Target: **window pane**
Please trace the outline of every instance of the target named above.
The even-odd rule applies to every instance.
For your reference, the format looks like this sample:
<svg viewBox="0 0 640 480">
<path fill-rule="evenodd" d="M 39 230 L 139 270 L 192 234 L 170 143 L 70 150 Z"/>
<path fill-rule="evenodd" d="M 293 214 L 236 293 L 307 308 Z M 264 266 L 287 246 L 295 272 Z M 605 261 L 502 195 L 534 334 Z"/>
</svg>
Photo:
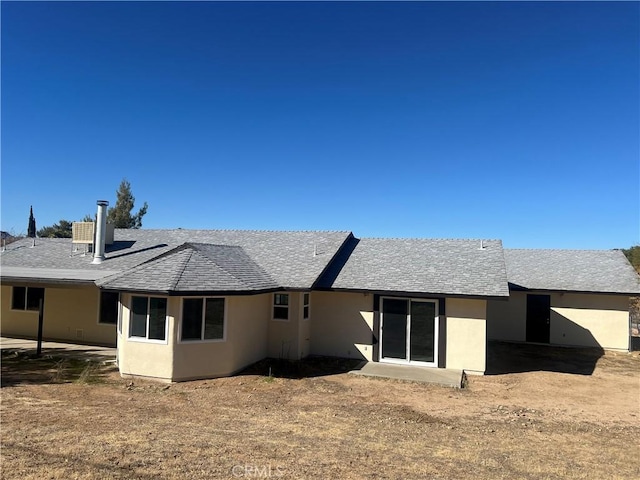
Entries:
<svg viewBox="0 0 640 480">
<path fill-rule="evenodd" d="M 390 299 L 384 299 L 382 309 L 382 354 L 383 358 L 387 358 L 406 359 L 406 338 L 408 305 L 408 301 L 404 300 Z"/>
<path fill-rule="evenodd" d="M 27 290 L 27 304 L 26 308 L 29 310 L 33 310 L 38 311 L 39 309 L 39 303 L 41 299 L 44 300 L 44 288 L 40 288 L 28 287 Z"/>
<path fill-rule="evenodd" d="M 165 340 L 166 334 L 166 314 L 167 298 L 150 298 L 149 325 L 149 339 Z"/>
<path fill-rule="evenodd" d="M 224 336 L 224 299 L 206 299 L 205 326 L 204 339 L 222 339 Z"/>
<path fill-rule="evenodd" d="M 13 287 L 12 302 L 12 309 L 19 310 L 24 310 L 26 306 L 25 300 L 26 294 L 26 287 Z"/>
<path fill-rule="evenodd" d="M 117 324 L 118 314 L 118 308 L 119 294 L 116 292 L 101 292 L 100 304 L 99 323 L 113 324 Z"/>
<path fill-rule="evenodd" d="M 134 296 L 132 299 L 130 334 L 131 337 L 141 337 L 146 338 L 147 307 L 147 297 L 140 297 Z"/>
<path fill-rule="evenodd" d="M 410 352 L 410 360 L 425 362 L 435 362 L 435 315 L 436 311 L 434 302 L 411 302 Z"/>
<path fill-rule="evenodd" d="M 274 299 L 274 305 L 288 305 L 288 299 L 289 295 L 287 294 L 275 294 Z"/>
<path fill-rule="evenodd" d="M 283 307 L 279 306 L 275 306 L 274 309 L 274 313 L 273 315 L 275 319 L 288 319 L 288 307 L 286 306 Z"/>
<path fill-rule="evenodd" d="M 304 306 L 303 318 L 305 319 L 309 318 L 309 306 Z"/>
<path fill-rule="evenodd" d="M 199 298 L 194 299 L 184 299 L 183 302 L 182 329 L 181 339 L 186 340 L 201 339 L 202 317 L 203 299 Z"/>
<path fill-rule="evenodd" d="M 304 295 L 304 305 L 309 305 L 309 295 L 310 294 L 306 293 Z"/>
</svg>

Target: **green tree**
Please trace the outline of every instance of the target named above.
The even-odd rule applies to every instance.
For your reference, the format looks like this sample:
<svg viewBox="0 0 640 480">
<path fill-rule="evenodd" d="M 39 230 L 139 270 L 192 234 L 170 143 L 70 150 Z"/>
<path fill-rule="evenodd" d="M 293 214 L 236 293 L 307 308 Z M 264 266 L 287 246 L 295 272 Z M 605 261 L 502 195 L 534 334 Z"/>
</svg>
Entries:
<svg viewBox="0 0 640 480">
<path fill-rule="evenodd" d="M 56 223 L 51 226 L 44 227 L 38 230 L 37 233 L 38 237 L 43 238 L 72 238 L 72 222 L 62 219 L 57 223 Z"/>
<path fill-rule="evenodd" d="M 634 268 L 640 273 L 640 245 L 636 245 L 628 249 L 622 249 L 622 251 L 625 255 Z"/>
<path fill-rule="evenodd" d="M 107 210 L 107 223 L 113 223 L 116 228 L 130 228 L 139 229 L 142 225 L 142 217 L 146 214 L 148 207 L 146 201 L 134 216 L 131 212 L 134 208 L 135 198 L 132 193 L 130 183 L 125 179 L 123 179 L 116 193 L 117 197 L 115 205 Z"/>
</svg>

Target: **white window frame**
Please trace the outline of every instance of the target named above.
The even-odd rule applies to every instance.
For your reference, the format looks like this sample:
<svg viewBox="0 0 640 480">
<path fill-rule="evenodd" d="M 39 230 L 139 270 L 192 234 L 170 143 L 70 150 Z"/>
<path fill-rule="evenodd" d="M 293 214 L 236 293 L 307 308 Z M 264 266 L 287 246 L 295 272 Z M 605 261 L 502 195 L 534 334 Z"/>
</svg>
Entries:
<svg viewBox="0 0 640 480">
<path fill-rule="evenodd" d="M 169 324 L 169 317 L 168 313 L 169 301 L 168 297 L 164 296 L 150 295 L 138 295 L 132 294 L 129 298 L 129 320 L 127 340 L 134 342 L 146 343 L 163 344 L 168 344 Z M 165 321 L 165 340 L 153 339 L 148 338 L 149 332 L 149 328 L 150 302 L 151 298 L 162 298 L 166 300 Z M 131 333 L 133 322 L 132 323 L 133 311 L 133 301 L 134 297 L 147 298 L 146 329 L 146 337 L 132 336 Z"/>
<path fill-rule="evenodd" d="M 219 343 L 226 342 L 227 338 L 227 315 L 228 307 L 227 309 L 228 302 L 226 297 L 216 296 L 207 296 L 205 297 L 183 297 L 181 301 L 180 315 L 179 330 L 178 335 L 179 339 L 178 343 L 192 344 L 193 343 Z M 200 339 L 182 339 L 182 330 L 184 318 L 184 300 L 194 300 L 199 298 L 203 303 L 201 325 L 201 334 Z M 204 335 L 206 312 L 205 303 L 207 299 L 221 299 L 224 301 L 223 308 L 223 334 L 222 338 L 214 339 L 204 339 Z"/>
<path fill-rule="evenodd" d="M 437 368 L 439 355 L 439 305 L 439 299 L 423 298 L 395 297 L 384 296 L 386 297 L 380 297 L 380 318 L 378 336 L 379 334 L 380 344 L 378 357 L 378 361 L 382 363 L 391 363 L 407 365 L 415 365 L 432 367 Z M 434 333 L 434 362 L 425 362 L 410 360 L 410 344 L 411 322 L 411 302 L 435 303 Z M 383 328 L 384 324 L 383 311 L 383 303 L 385 299 L 400 300 L 404 300 L 409 301 L 409 310 L 407 314 L 406 329 L 406 347 L 405 359 L 397 359 L 390 357 L 383 357 Z"/>
<path fill-rule="evenodd" d="M 301 300 L 302 308 L 302 319 L 305 321 L 309 320 L 310 316 L 310 292 L 304 292 L 303 291 Z M 305 307 L 307 311 L 307 315 L 305 317 Z"/>
<path fill-rule="evenodd" d="M 287 322 L 289 321 L 290 311 L 290 303 L 291 295 L 288 293 L 284 293 L 280 292 L 278 293 L 274 293 L 272 299 L 272 307 L 271 311 L 272 315 L 272 321 Z M 287 318 L 275 318 L 275 307 L 282 308 L 287 308 Z M 276 300 L 277 296 L 287 296 L 287 304 L 285 305 L 280 304 L 276 304 Z"/>
<path fill-rule="evenodd" d="M 97 318 L 97 324 L 101 326 L 117 326 L 120 324 L 121 310 L 120 306 L 121 300 L 121 296 L 120 292 L 105 291 L 101 290 L 99 292 Z M 117 293 L 118 297 L 118 303 L 116 321 L 115 323 L 101 322 L 101 314 L 102 298 L 102 294 L 107 292 L 112 293 Z"/>
<path fill-rule="evenodd" d="M 27 305 L 28 305 L 28 294 L 29 288 L 37 288 L 43 290 L 43 299 L 46 291 L 44 287 L 36 287 L 22 286 L 18 285 L 16 286 L 12 286 L 11 293 L 10 306 L 10 310 L 14 312 L 32 313 L 39 314 L 39 308 L 33 309 L 29 309 Z M 24 300 L 25 308 L 21 309 L 17 308 L 14 308 L 13 302 L 14 292 L 14 288 L 24 288 L 25 290 Z"/>
</svg>

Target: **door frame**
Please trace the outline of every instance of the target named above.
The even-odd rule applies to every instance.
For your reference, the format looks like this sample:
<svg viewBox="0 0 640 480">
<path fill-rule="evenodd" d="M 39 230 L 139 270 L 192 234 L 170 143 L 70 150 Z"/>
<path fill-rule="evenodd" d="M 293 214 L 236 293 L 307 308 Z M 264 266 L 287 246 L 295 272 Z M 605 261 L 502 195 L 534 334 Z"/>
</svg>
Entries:
<svg viewBox="0 0 640 480">
<path fill-rule="evenodd" d="M 389 363 L 396 364 L 434 367 L 438 367 L 439 325 L 439 299 L 433 299 L 417 298 L 405 297 L 380 296 L 380 303 L 379 310 L 380 314 L 379 329 L 379 350 L 378 361 L 382 363 Z M 433 350 L 434 348 L 433 362 L 426 362 L 410 360 L 411 356 L 410 348 L 411 340 L 411 302 L 432 303 L 435 305 Z M 384 308 L 384 299 L 401 300 L 409 301 L 406 325 L 406 332 L 405 359 L 392 358 L 383 356 L 384 351 L 383 344 Z"/>
</svg>

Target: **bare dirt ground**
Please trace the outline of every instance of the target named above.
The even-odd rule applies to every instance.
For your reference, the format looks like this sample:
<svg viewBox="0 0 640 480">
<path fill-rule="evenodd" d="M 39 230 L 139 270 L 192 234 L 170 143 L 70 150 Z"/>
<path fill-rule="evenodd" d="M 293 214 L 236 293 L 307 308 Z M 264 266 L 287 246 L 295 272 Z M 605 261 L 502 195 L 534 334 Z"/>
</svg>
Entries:
<svg viewBox="0 0 640 480">
<path fill-rule="evenodd" d="M 637 451 L 640 434 L 640 353 L 617 353 L 499 345 L 490 349 L 489 370 L 495 374 L 469 378 L 468 388 L 458 389 L 343 374 L 349 363 L 314 359 L 294 366 L 267 361 L 236 377 L 168 385 L 139 380 L 122 379 L 112 367 L 90 366 L 80 361 L 26 358 L 24 354 L 3 353 L 2 371 L 1 440 L 2 478 L 39 479 L 265 478 L 374 479 L 640 479 Z M 275 378 L 265 375 L 271 365 Z"/>
</svg>

